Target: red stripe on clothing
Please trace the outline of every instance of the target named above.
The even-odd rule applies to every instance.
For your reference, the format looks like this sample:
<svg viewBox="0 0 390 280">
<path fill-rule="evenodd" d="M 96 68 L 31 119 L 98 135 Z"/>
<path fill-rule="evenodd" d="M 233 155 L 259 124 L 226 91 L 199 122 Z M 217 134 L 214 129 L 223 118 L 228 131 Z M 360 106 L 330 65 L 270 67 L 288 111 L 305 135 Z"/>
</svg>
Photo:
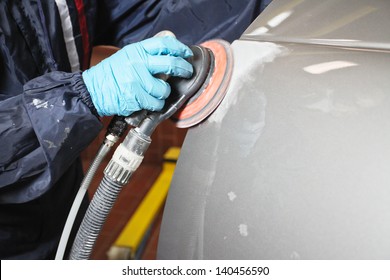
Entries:
<svg viewBox="0 0 390 280">
<path fill-rule="evenodd" d="M 78 12 L 78 17 L 81 35 L 82 35 L 83 53 L 82 70 L 84 70 L 89 67 L 90 51 L 89 35 L 87 26 L 87 22 L 85 12 L 83 0 L 75 0 L 76 7 Z"/>
</svg>

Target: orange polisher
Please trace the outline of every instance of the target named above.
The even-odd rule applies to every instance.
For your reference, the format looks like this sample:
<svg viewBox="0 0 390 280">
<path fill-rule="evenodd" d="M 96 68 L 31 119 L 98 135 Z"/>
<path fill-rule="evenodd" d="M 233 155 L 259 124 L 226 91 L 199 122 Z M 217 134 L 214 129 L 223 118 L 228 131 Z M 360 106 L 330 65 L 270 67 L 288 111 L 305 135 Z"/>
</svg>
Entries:
<svg viewBox="0 0 390 280">
<path fill-rule="evenodd" d="M 233 56 L 229 43 L 223 40 L 218 39 L 205 42 L 199 45 L 191 46 L 194 56 L 188 60 L 193 65 L 194 73 L 191 79 L 171 78 L 168 81 L 172 88 L 171 98 L 176 98 L 183 95 L 187 95 L 187 100 L 171 118 L 179 128 L 185 128 L 193 126 L 203 121 L 216 109 L 223 99 L 225 95 L 231 78 L 233 65 Z M 167 100 L 169 103 L 173 101 Z"/>
</svg>

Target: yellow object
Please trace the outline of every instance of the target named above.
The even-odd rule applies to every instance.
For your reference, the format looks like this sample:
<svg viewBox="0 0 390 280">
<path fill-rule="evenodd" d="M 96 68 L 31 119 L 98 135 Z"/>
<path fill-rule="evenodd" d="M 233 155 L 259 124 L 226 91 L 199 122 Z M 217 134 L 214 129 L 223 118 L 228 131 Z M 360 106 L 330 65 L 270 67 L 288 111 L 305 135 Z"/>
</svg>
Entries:
<svg viewBox="0 0 390 280">
<path fill-rule="evenodd" d="M 180 148 L 174 147 L 168 150 L 164 155 L 164 161 L 162 171 L 135 212 L 126 225 L 108 253 L 109 259 L 134 259 L 139 248 L 144 238 L 151 226 L 157 214 L 164 202 L 166 198 L 173 175 L 176 163 L 180 153 Z"/>
<path fill-rule="evenodd" d="M 164 155 L 164 161 L 172 161 L 176 162 L 179 156 L 180 152 L 180 148 L 178 147 L 171 147 Z"/>
</svg>

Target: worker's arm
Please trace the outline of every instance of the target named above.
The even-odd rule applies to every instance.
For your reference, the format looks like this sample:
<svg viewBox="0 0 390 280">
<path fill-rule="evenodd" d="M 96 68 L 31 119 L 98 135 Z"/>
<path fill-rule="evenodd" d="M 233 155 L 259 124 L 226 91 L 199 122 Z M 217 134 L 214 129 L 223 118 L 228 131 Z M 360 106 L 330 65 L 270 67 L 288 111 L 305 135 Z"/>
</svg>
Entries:
<svg viewBox="0 0 390 280">
<path fill-rule="evenodd" d="M 171 90 L 167 83 L 152 76 L 160 73 L 188 78 L 192 73 L 192 65 L 183 59 L 193 54 L 190 49 L 172 37 L 158 37 L 127 46 L 89 70 L 83 73 L 52 72 L 31 80 L 24 85 L 23 93 L 0 102 L 0 177 L 0 203 L 19 203 L 29 201 L 38 197 L 50 189 L 76 159 L 84 148 L 96 137 L 102 126 L 97 115 L 128 115 L 140 109 L 160 110 Z"/>
<path fill-rule="evenodd" d="M 53 72 L 39 77 L 24 84 L 23 93 L 0 102 L 0 203 L 17 203 L 29 201 L 45 193 L 67 169 L 79 155 L 82 150 L 96 137 L 102 126 L 97 116 L 89 94 L 80 73 Z"/>
</svg>

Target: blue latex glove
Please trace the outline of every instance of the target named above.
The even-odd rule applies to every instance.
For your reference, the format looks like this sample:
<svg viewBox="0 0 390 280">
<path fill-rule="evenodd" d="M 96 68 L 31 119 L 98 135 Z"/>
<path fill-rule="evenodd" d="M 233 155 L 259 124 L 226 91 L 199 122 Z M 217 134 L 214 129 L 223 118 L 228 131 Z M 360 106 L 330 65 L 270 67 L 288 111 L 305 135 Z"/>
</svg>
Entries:
<svg viewBox="0 0 390 280">
<path fill-rule="evenodd" d="M 91 96 L 94 105 L 97 111 L 100 116 L 118 115 L 127 116 L 136 111 L 143 109 L 157 111 L 163 108 L 165 100 L 169 95 L 171 90 L 169 84 L 164 81 L 153 76 L 157 74 L 164 74 L 187 78 L 191 77 L 193 69 L 191 64 L 184 59 L 193 55 L 191 50 L 186 46 L 173 37 L 167 36 L 165 37 L 155 37 L 136 43 L 128 45 L 111 56 L 102 61 L 95 66 L 87 70 L 82 73 L 83 79 Z"/>
</svg>

